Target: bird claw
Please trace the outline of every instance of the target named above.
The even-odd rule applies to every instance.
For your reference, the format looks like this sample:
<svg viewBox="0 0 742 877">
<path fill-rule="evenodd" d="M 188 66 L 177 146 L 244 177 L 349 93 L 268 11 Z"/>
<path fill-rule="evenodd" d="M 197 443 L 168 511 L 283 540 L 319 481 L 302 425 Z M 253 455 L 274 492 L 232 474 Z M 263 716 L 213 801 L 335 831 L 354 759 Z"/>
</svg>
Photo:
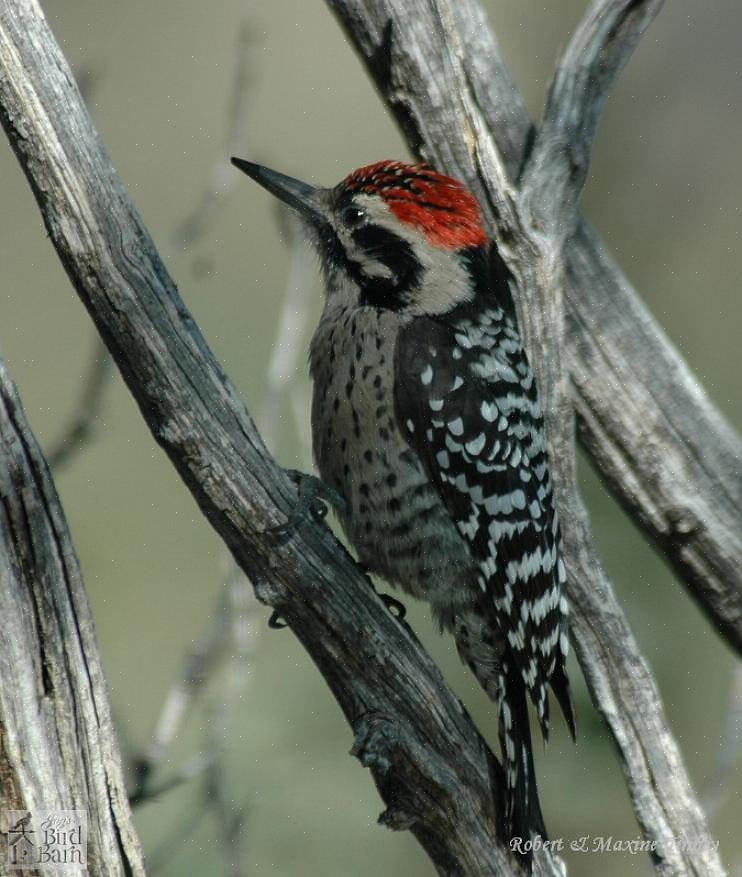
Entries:
<svg viewBox="0 0 742 877">
<path fill-rule="evenodd" d="M 296 485 L 298 493 L 298 500 L 287 519 L 284 523 L 266 529 L 263 534 L 272 539 L 278 540 L 289 537 L 309 518 L 318 521 L 324 520 L 328 512 L 328 504 L 334 507 L 338 512 L 343 513 L 347 508 L 347 504 L 344 498 L 320 479 L 315 476 L 300 472 L 296 470 L 286 470 L 287 474 Z"/>
<path fill-rule="evenodd" d="M 405 605 L 395 598 L 388 594 L 380 593 L 376 590 L 371 581 L 371 586 L 393 616 L 399 620 L 404 621 L 407 611 Z M 359 569 L 364 575 L 369 576 L 373 574 L 372 566 L 361 560 L 357 560 L 356 564 Z"/>
<path fill-rule="evenodd" d="M 280 614 L 278 610 L 274 610 L 270 616 L 268 620 L 268 627 L 274 630 L 278 630 L 285 629 L 288 625 Z"/>
<path fill-rule="evenodd" d="M 407 610 L 403 603 L 388 594 L 379 594 L 380 598 L 392 615 L 400 621 L 404 621 Z"/>
</svg>

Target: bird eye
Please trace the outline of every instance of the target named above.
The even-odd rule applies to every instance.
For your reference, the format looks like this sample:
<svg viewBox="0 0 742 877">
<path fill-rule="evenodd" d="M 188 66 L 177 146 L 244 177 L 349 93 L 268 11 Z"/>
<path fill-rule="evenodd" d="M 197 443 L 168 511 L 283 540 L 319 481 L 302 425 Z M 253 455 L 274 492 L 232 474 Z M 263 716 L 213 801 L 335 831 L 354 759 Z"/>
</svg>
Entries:
<svg viewBox="0 0 742 877">
<path fill-rule="evenodd" d="M 350 205 L 343 208 L 340 212 L 339 217 L 343 223 L 350 228 L 354 228 L 360 226 L 366 219 L 366 213 L 363 209 L 354 205 Z"/>
</svg>

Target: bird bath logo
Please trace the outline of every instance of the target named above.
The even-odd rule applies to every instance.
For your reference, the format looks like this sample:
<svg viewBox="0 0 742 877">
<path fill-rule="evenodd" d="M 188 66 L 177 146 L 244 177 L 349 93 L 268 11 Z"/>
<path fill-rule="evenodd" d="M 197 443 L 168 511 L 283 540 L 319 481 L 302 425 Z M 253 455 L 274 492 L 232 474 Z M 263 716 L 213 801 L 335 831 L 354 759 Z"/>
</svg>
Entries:
<svg viewBox="0 0 742 877">
<path fill-rule="evenodd" d="M 10 870 L 43 868 L 47 871 L 84 867 L 87 862 L 87 810 L 38 810 L 36 811 L 6 811 L 7 863 Z"/>
</svg>

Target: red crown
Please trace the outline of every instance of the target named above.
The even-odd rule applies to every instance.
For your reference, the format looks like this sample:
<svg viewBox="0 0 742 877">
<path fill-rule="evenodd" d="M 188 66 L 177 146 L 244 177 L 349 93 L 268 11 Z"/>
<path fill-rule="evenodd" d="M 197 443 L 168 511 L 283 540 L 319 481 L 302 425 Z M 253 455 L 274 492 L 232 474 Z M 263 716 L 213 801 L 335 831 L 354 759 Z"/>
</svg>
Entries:
<svg viewBox="0 0 742 877">
<path fill-rule="evenodd" d="M 458 249 L 481 246 L 489 240 L 483 226 L 480 208 L 476 200 L 459 181 L 438 173 L 425 164 L 408 165 L 398 161 L 382 161 L 356 170 L 344 180 L 343 185 L 352 191 L 381 196 L 387 203 L 392 213 L 401 221 L 421 230 L 432 244 L 449 249 Z"/>
</svg>

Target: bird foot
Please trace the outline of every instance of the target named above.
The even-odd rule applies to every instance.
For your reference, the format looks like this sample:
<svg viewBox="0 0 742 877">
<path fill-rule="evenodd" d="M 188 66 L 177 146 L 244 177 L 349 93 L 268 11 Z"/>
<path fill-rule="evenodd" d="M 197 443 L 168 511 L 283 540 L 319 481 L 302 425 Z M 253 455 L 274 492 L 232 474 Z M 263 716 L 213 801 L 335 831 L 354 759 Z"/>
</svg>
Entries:
<svg viewBox="0 0 742 877">
<path fill-rule="evenodd" d="M 379 597 L 393 616 L 402 622 L 406 616 L 406 608 L 403 603 L 388 594 L 379 593 Z"/>
<path fill-rule="evenodd" d="M 268 627 L 274 630 L 279 630 L 284 629 L 289 626 L 277 610 L 274 610 L 270 616 L 268 620 Z"/>
<path fill-rule="evenodd" d="M 394 615 L 398 620 L 403 621 L 406 616 L 406 607 L 400 601 L 388 594 L 378 592 L 374 587 L 375 591 L 392 615 Z M 361 560 L 357 560 L 356 564 L 360 570 L 364 575 L 369 576 L 373 574 L 371 566 Z"/>
<path fill-rule="evenodd" d="M 284 523 L 266 529 L 263 534 L 272 539 L 279 540 L 290 537 L 308 518 L 319 522 L 327 516 L 328 504 L 341 513 L 346 510 L 347 504 L 344 498 L 320 479 L 315 476 L 295 470 L 286 470 L 287 474 L 296 485 L 298 493 L 298 500 L 287 519 Z"/>
</svg>

